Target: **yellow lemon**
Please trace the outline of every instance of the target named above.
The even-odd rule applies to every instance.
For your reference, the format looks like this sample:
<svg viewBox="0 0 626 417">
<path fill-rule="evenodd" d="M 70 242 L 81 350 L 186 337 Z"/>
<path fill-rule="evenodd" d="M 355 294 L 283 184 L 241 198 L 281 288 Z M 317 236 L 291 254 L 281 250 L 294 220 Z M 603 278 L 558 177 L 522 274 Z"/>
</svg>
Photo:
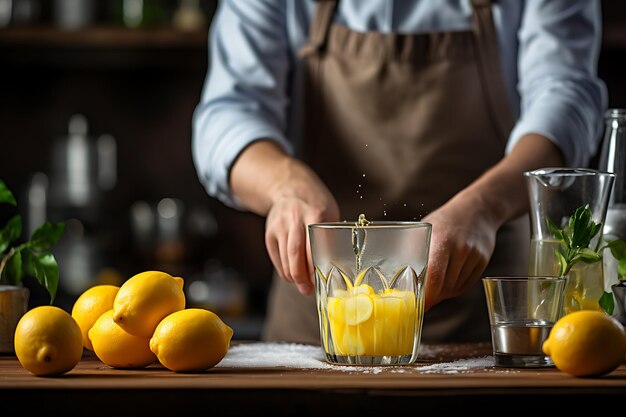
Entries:
<svg viewBox="0 0 626 417">
<path fill-rule="evenodd" d="M 143 368 L 157 361 L 155 356 L 151 351 L 149 347 L 149 338 L 145 338 L 132 335 L 128 333 L 113 321 L 113 310 L 111 309 L 100 316 L 88 332 L 89 337 L 93 346 L 93 350 L 97 357 L 104 363 L 112 367 L 126 369 L 134 369 Z"/>
<path fill-rule="evenodd" d="M 375 294 L 374 290 L 370 285 L 366 284 L 363 284 L 353 287 L 349 290 L 350 295 L 366 294 L 369 295 Z"/>
<path fill-rule="evenodd" d="M 119 289 L 119 286 L 107 285 L 96 285 L 83 292 L 74 303 L 71 314 L 81 328 L 83 342 L 83 346 L 87 349 L 93 351 L 92 345 L 88 337 L 88 332 L 98 318 L 105 312 L 113 308 L 114 299 Z"/>
<path fill-rule="evenodd" d="M 370 319 L 374 310 L 374 305 L 371 297 L 366 294 L 357 294 L 359 295 L 352 296 L 345 299 L 344 311 L 346 324 L 351 325 L 356 325 L 364 322 Z"/>
<path fill-rule="evenodd" d="M 170 314 L 159 323 L 150 342 L 150 348 L 157 356 L 162 365 L 175 372 L 203 371 L 214 366 L 223 359 L 229 348 L 233 330 L 227 325 L 214 313 L 204 309 L 190 308 Z"/>
<path fill-rule="evenodd" d="M 562 371 L 575 376 L 599 376 L 609 373 L 615 369 L 623 362 L 626 355 L 626 336 L 623 325 L 603 311 L 582 310 L 567 314 L 559 319 L 552 328 L 547 339 L 543 344 L 543 350 L 546 355 L 550 356 L 557 368 Z"/>
<path fill-rule="evenodd" d="M 113 320 L 128 332 L 134 335 L 146 338 L 150 338 L 160 321 L 168 315 L 185 308 L 185 298 L 183 290 L 183 278 L 173 277 L 165 272 L 155 271 L 146 271 L 132 277 L 122 284 L 114 300 L 114 307 Z"/>
<path fill-rule="evenodd" d="M 23 367 L 33 374 L 39 376 L 46 376 L 59 375 L 70 371 L 77 365 L 81 358 L 83 350 L 83 344 L 81 330 L 79 326 L 69 313 L 58 307 L 52 306 L 39 306 L 27 312 L 19 321 L 15 333 L 14 340 L 16 356 Z"/>
</svg>

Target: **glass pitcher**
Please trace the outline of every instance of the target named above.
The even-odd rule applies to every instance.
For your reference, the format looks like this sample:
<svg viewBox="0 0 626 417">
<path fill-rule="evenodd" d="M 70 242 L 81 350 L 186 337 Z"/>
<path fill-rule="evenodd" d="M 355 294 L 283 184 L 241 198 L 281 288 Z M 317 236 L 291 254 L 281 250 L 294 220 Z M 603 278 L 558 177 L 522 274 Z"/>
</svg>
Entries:
<svg viewBox="0 0 626 417">
<path fill-rule="evenodd" d="M 529 275 L 534 276 L 550 275 L 555 276 L 560 274 L 560 266 L 556 253 L 561 246 L 561 241 L 555 238 L 548 226 L 548 218 L 560 229 L 568 224 L 570 216 L 580 207 L 588 205 L 592 213 L 593 222 L 604 225 L 610 193 L 615 174 L 597 170 L 581 168 L 544 168 L 524 173 L 526 179 L 530 200 L 531 238 Z M 563 313 L 586 309 L 601 310 L 599 302 L 604 292 L 603 262 L 599 261 L 592 263 L 579 262 L 575 264 L 568 274 L 568 280 L 565 291 Z M 603 238 L 602 227 L 599 232 L 592 240 L 589 247 L 597 250 Z"/>
</svg>

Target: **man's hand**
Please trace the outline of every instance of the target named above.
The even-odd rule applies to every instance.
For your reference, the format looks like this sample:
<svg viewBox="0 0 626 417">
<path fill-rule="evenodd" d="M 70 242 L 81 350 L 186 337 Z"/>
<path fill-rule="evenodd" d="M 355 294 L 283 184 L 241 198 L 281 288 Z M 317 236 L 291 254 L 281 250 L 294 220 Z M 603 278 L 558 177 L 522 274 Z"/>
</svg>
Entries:
<svg viewBox="0 0 626 417">
<path fill-rule="evenodd" d="M 479 201 L 472 202 L 469 197 L 459 195 L 437 210 L 422 219 L 432 224 L 432 232 L 428 270 L 425 291 L 425 310 L 443 300 L 461 295 L 469 290 L 480 278 L 486 267 L 495 247 L 495 237 L 499 225 L 487 216 L 487 210 L 481 210 L 481 205 Z"/>
<path fill-rule="evenodd" d="M 494 251 L 496 232 L 503 224 L 518 217 L 527 211 L 529 204 L 523 172 L 545 166 L 562 166 L 563 158 L 559 150 L 549 139 L 537 134 L 528 134 L 521 138 L 511 152 L 497 164 L 441 207 L 422 219 L 433 224 L 429 262 L 425 293 L 425 308 L 428 309 L 443 300 L 460 295 L 468 291 L 481 277 Z"/>
<path fill-rule="evenodd" d="M 294 282 L 301 294 L 310 295 L 313 291 L 313 270 L 307 224 L 339 220 L 339 210 L 335 200 L 327 189 L 312 171 L 296 160 L 291 160 L 288 164 L 286 179 L 278 184 L 272 193 L 273 197 L 273 203 L 269 211 L 266 223 L 265 242 L 271 260 L 281 277 L 289 282 Z"/>
<path fill-rule="evenodd" d="M 279 275 L 288 282 L 294 283 L 301 294 L 308 295 L 313 294 L 313 270 L 307 224 L 339 220 L 339 211 L 336 201 L 328 189 L 314 172 L 303 163 L 287 155 L 274 143 L 266 141 L 260 141 L 249 146 L 240 157 L 231 171 L 231 184 L 234 192 L 245 205 L 256 213 L 266 217 L 265 243 L 270 258 Z"/>
</svg>

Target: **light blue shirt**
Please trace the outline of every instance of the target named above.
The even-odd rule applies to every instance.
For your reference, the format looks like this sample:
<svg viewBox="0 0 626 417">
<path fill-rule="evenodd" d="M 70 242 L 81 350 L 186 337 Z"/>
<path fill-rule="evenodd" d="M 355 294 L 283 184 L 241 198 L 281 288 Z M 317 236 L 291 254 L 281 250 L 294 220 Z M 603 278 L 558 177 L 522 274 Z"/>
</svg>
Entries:
<svg viewBox="0 0 626 417">
<path fill-rule="evenodd" d="M 229 171 L 239 154 L 253 141 L 263 138 L 274 140 L 292 155 L 298 153 L 298 109 L 289 103 L 295 103 L 301 87 L 302 62 L 297 56 L 297 49 L 307 42 L 309 25 L 315 9 L 314 0 L 221 0 L 210 30 L 209 43 L 209 69 L 200 101 L 194 113 L 192 146 L 194 163 L 200 180 L 210 195 L 233 207 L 242 208 L 229 188 Z M 607 96 L 605 84 L 597 77 L 596 70 L 602 35 L 600 0 L 501 0 L 494 2 L 493 13 L 500 48 L 503 73 L 516 122 L 508 140 L 506 151 L 510 152 L 518 140 L 527 133 L 545 135 L 561 149 L 567 165 L 577 167 L 587 166 L 600 141 Z M 470 0 L 341 0 L 334 20 L 355 31 L 370 31 L 408 33 L 470 30 L 472 9 Z"/>
</svg>

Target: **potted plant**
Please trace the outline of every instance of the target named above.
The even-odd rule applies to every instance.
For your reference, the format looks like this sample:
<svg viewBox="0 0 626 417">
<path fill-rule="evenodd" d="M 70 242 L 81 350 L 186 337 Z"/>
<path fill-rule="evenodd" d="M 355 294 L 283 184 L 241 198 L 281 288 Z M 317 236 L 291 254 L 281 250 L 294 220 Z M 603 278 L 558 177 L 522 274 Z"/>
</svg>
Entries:
<svg viewBox="0 0 626 417">
<path fill-rule="evenodd" d="M 47 290 L 50 296 L 50 305 L 54 302 L 58 284 L 58 264 L 53 254 L 47 250 L 55 245 L 64 233 L 64 224 L 46 222 L 34 231 L 27 241 L 19 243 L 22 233 L 22 220 L 20 215 L 13 215 L 0 231 L 0 353 L 14 353 L 13 340 L 14 332 L 19 320 L 28 309 L 29 291 L 23 284 L 23 278 L 27 276 L 32 277 Z M 16 199 L 4 182 L 0 179 L 0 203 L 17 207 Z"/>
</svg>

